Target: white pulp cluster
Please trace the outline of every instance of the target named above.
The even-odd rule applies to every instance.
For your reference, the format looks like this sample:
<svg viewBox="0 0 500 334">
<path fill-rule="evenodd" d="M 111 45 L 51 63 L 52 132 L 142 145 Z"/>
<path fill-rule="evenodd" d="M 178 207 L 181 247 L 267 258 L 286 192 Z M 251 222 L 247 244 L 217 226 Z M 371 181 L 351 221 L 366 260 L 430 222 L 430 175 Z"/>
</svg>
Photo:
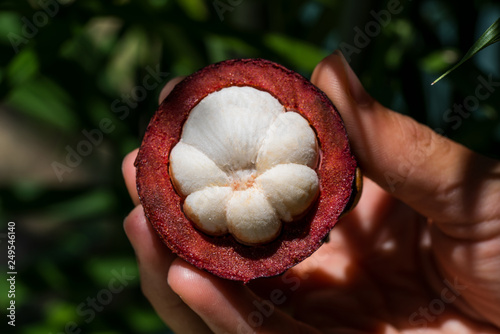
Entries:
<svg viewBox="0 0 500 334">
<path fill-rule="evenodd" d="M 238 87 L 234 86 L 209 94 L 192 110 L 183 128 L 181 139 L 170 153 L 170 174 L 176 189 L 185 199 L 183 206 L 185 214 L 199 229 L 210 235 L 220 235 L 231 233 L 239 242 L 250 245 L 266 243 L 276 238 L 280 232 L 282 223 L 291 221 L 305 212 L 317 196 L 319 189 L 318 177 L 314 169 L 318 159 L 318 148 L 316 136 L 306 119 L 296 112 L 288 111 L 269 93 L 250 87 Z"/>
</svg>

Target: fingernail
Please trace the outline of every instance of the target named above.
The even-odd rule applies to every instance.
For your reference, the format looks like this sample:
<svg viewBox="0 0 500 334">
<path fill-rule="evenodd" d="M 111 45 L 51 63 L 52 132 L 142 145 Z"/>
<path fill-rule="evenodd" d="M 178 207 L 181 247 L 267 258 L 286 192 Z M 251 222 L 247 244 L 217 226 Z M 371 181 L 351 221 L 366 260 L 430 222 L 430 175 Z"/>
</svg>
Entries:
<svg viewBox="0 0 500 334">
<path fill-rule="evenodd" d="M 340 50 L 337 50 L 333 52 L 340 57 L 342 61 L 349 83 L 349 89 L 351 95 L 358 105 L 365 105 L 369 104 L 373 101 L 372 97 L 368 94 L 361 83 L 359 79 L 352 69 L 344 56 Z"/>
</svg>

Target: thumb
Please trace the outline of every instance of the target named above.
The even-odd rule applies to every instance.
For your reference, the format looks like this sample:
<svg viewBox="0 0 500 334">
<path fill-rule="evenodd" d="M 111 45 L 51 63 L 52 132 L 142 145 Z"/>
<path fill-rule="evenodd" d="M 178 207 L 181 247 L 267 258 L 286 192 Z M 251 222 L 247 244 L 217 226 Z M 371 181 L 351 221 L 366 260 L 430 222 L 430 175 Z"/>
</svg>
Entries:
<svg viewBox="0 0 500 334">
<path fill-rule="evenodd" d="M 408 117 L 385 108 L 368 95 L 340 52 L 335 52 L 319 63 L 313 73 L 311 81 L 326 93 L 338 109 L 344 120 L 353 149 L 366 176 L 373 180 L 384 189 L 409 205 L 423 215 L 440 222 L 470 222 L 491 219 L 491 206 L 478 204 L 479 196 L 494 199 L 499 187 L 498 176 L 500 169 L 499 163 L 481 156 L 446 138 Z"/>
</svg>

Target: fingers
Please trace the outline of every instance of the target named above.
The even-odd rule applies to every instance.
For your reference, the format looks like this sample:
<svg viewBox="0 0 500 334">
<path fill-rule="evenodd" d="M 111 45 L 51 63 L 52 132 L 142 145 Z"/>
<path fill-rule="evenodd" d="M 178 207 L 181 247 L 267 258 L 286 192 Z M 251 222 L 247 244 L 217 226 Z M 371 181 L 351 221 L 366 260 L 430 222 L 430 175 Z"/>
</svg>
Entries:
<svg viewBox="0 0 500 334">
<path fill-rule="evenodd" d="M 334 53 L 323 60 L 316 68 L 312 77 L 312 82 L 325 92 L 338 108 L 344 120 L 355 153 L 365 174 L 388 192 L 401 199 L 425 216 L 444 222 L 471 222 L 480 220 L 491 214 L 491 207 L 477 206 L 472 208 L 480 196 L 488 196 L 493 198 L 498 189 L 498 182 L 488 182 L 500 174 L 500 167 L 498 163 L 474 153 L 462 146 L 437 134 L 429 128 L 405 116 L 387 109 L 371 98 L 366 92 L 341 53 Z"/>
<path fill-rule="evenodd" d="M 247 287 L 240 283 L 221 279 L 195 268 L 178 258 L 171 266 L 169 274 L 169 283 L 172 288 L 182 299 L 193 310 L 202 318 L 214 333 L 236 333 L 240 334 L 251 333 L 319 333 L 310 327 L 293 319 L 278 309 L 277 304 L 282 304 L 286 297 L 276 289 L 269 299 L 258 299 Z"/>
<path fill-rule="evenodd" d="M 143 208 L 139 204 L 125 220 L 124 227 L 127 235 L 136 253 L 141 279 L 141 286 L 144 294 L 148 299 L 155 310 L 166 324 L 176 332 L 185 333 L 253 333 L 257 330 L 272 332 L 301 333 L 317 333 L 307 325 L 295 321 L 276 307 L 285 295 L 278 295 L 279 291 L 270 296 L 268 300 L 260 300 L 246 287 L 239 283 L 223 280 L 195 268 L 179 259 L 164 246 L 144 216 Z"/>
<path fill-rule="evenodd" d="M 136 180 L 136 170 L 134 164 L 136 158 L 138 153 L 138 148 L 126 155 L 122 163 L 122 173 L 124 177 L 126 186 L 134 205 L 138 205 L 140 203 L 137 191 Z M 168 82 L 163 88 L 159 96 L 159 102 L 161 103 L 172 90 L 179 82 L 183 80 L 183 77 L 176 77 Z"/>
<path fill-rule="evenodd" d="M 138 153 L 138 149 L 133 150 L 133 151 L 126 155 L 122 163 L 122 172 L 128 192 L 135 206 L 139 205 L 139 198 L 137 190 L 136 181 L 136 170 L 134 164 L 136 158 Z"/>
<path fill-rule="evenodd" d="M 170 93 L 175 86 L 176 85 L 185 78 L 183 77 L 176 77 L 169 81 L 163 88 L 159 95 L 159 103 L 161 103 Z"/>
<path fill-rule="evenodd" d="M 143 209 L 140 203 L 136 185 L 136 170 L 134 164 L 139 149 L 135 149 L 124 158 L 122 165 L 122 171 L 127 189 L 135 207 L 124 222 L 124 229 L 135 251 L 141 277 L 141 286 L 144 294 L 163 321 L 175 332 L 184 333 L 212 333 L 200 317 L 190 309 L 168 285 L 167 279 L 170 266 L 176 257 L 161 241 L 151 225 L 146 220 Z M 182 78 L 175 78 L 167 83 L 160 94 L 160 102 L 168 95 L 173 88 Z"/>
<path fill-rule="evenodd" d="M 169 268 L 172 262 L 176 258 L 160 240 L 151 226 L 146 220 L 142 206 L 138 205 L 124 221 L 124 229 L 136 253 L 141 279 L 141 286 L 144 294 L 163 321 L 174 331 L 180 333 L 212 333 L 204 323 L 172 290 L 169 286 L 167 280 Z"/>
</svg>

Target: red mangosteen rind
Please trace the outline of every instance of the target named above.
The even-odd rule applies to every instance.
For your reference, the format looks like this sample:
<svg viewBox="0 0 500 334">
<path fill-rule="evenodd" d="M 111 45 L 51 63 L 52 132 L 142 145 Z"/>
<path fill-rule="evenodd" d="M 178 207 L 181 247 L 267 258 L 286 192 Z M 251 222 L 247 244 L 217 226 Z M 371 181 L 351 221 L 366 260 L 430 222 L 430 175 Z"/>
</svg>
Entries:
<svg viewBox="0 0 500 334">
<path fill-rule="evenodd" d="M 325 94 L 301 75 L 273 62 L 261 59 L 236 59 L 210 65 L 187 77 L 177 85 L 159 107 L 149 124 L 136 160 L 138 193 L 146 216 L 166 245 L 177 255 L 195 266 L 223 278 L 247 282 L 255 278 L 275 276 L 305 259 L 318 249 L 341 215 L 348 210 L 358 190 L 356 173 L 358 164 L 352 153 L 342 119 L 335 107 Z M 175 190 L 169 175 L 169 153 L 180 140 L 183 126 L 191 110 L 209 94 L 231 86 L 248 86 L 270 93 L 289 111 L 297 112 L 307 119 L 316 133 L 320 149 L 320 160 L 316 169 L 320 185 L 320 195 L 306 215 L 299 220 L 284 224 L 280 236 L 266 245 L 247 246 L 240 243 L 230 235 L 220 236 L 210 236 L 200 231 L 187 219 L 182 210 L 183 198 Z"/>
</svg>

